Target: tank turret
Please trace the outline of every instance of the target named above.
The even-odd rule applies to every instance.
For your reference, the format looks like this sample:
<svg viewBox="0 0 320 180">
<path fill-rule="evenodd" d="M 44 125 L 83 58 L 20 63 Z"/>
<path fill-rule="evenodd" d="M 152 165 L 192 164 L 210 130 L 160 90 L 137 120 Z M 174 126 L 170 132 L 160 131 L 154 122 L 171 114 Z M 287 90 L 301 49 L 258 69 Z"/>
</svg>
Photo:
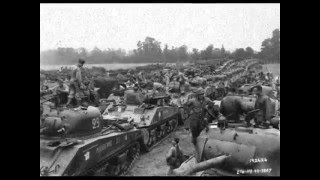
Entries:
<svg viewBox="0 0 320 180">
<path fill-rule="evenodd" d="M 97 175 L 106 176 L 125 175 L 139 155 L 140 151 L 140 145 L 142 141 L 142 132 L 130 125 L 114 123 L 108 125 L 102 124 L 102 117 L 99 108 L 89 106 L 88 108 L 70 109 L 65 109 L 52 114 L 48 114 L 41 118 L 40 131 L 40 176 L 72 176 Z"/>
<path fill-rule="evenodd" d="M 97 132 L 101 130 L 101 125 L 100 127 L 102 117 L 99 109 L 95 107 L 90 106 L 85 109 L 68 109 L 60 111 L 55 111 L 58 113 L 54 116 L 50 116 L 47 114 L 48 117 L 44 117 L 42 121 L 43 125 L 41 129 L 40 134 L 47 135 L 61 135 L 68 136 L 88 134 L 92 134 Z"/>
</svg>

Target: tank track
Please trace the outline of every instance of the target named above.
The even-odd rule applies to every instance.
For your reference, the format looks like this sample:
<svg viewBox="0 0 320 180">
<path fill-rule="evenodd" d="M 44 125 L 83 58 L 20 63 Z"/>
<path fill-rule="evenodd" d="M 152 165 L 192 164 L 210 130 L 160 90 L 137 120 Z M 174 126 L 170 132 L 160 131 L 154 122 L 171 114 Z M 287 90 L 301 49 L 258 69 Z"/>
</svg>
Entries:
<svg viewBox="0 0 320 180">
<path fill-rule="evenodd" d="M 144 128 L 139 128 L 141 129 L 148 132 L 149 140 L 148 138 L 148 142 L 146 145 L 143 141 L 142 143 L 143 147 L 146 152 L 148 152 L 150 151 L 164 140 L 173 132 L 175 131 L 178 125 L 178 118 L 174 118 L 174 119 L 166 121 L 162 123 L 157 125 Z M 160 127 L 162 126 L 170 127 L 169 131 L 168 129 L 165 130 L 165 134 L 159 137 L 159 130 L 160 128 L 160 132 L 164 129 Z M 165 126 L 170 122 L 171 120 L 173 124 L 168 126 Z M 150 135 L 151 133 L 151 137 Z M 162 132 L 163 134 L 163 131 Z"/>
<path fill-rule="evenodd" d="M 126 147 L 122 150 L 109 157 L 106 158 L 95 165 L 95 166 L 80 174 L 82 176 L 90 176 L 94 175 L 99 176 L 109 176 L 126 175 L 132 167 L 138 158 L 140 154 L 140 144 L 138 141 L 134 141 L 136 142 L 132 143 Z M 118 156 L 134 147 L 135 145 L 137 149 L 137 150 L 130 161 L 130 163 L 126 168 L 125 170 L 120 170 L 122 171 L 118 173 L 120 174 L 111 174 L 107 172 L 104 172 L 111 162 L 108 161 L 110 161 L 114 158 L 118 158 L 116 157 Z"/>
</svg>

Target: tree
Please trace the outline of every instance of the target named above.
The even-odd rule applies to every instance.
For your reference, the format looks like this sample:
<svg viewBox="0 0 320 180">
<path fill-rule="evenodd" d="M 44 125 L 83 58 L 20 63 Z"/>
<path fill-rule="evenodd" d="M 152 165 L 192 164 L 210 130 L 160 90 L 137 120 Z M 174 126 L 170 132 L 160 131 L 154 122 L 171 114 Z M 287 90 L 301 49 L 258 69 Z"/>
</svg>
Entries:
<svg viewBox="0 0 320 180">
<path fill-rule="evenodd" d="M 280 31 L 279 29 L 275 29 L 272 33 L 272 37 L 270 38 L 265 39 L 262 43 L 261 48 L 260 57 L 266 61 L 279 62 L 280 62 Z"/>
<path fill-rule="evenodd" d="M 223 54 L 225 54 L 225 50 L 224 45 L 222 45 L 221 52 Z"/>
<path fill-rule="evenodd" d="M 248 58 L 252 58 L 254 55 L 254 51 L 251 47 L 247 47 L 245 51 L 245 55 L 246 53 L 245 57 Z"/>
<path fill-rule="evenodd" d="M 187 60 L 188 59 L 187 46 L 186 45 L 182 45 L 182 46 L 178 48 L 178 59 L 179 61 L 183 60 Z"/>
<path fill-rule="evenodd" d="M 198 49 L 194 48 L 192 50 L 193 54 L 192 52 L 191 57 L 193 60 L 199 60 L 200 58 L 200 54 Z"/>
<path fill-rule="evenodd" d="M 165 61 L 163 62 L 167 62 L 169 57 L 169 51 L 168 46 L 169 45 L 165 44 L 164 48 L 162 52 L 163 52 L 162 55 L 162 59 Z"/>
<path fill-rule="evenodd" d="M 237 60 L 242 60 L 246 58 L 246 53 L 244 49 L 243 48 L 239 48 L 235 50 L 232 57 L 236 59 Z"/>
<path fill-rule="evenodd" d="M 205 51 L 206 60 L 211 59 L 212 58 L 213 50 L 214 46 L 212 44 L 208 46 Z"/>
<path fill-rule="evenodd" d="M 201 51 L 200 54 L 201 59 L 207 60 L 211 58 L 212 58 L 213 49 L 213 45 L 211 45 L 213 44 L 209 45 L 206 49 Z"/>
</svg>

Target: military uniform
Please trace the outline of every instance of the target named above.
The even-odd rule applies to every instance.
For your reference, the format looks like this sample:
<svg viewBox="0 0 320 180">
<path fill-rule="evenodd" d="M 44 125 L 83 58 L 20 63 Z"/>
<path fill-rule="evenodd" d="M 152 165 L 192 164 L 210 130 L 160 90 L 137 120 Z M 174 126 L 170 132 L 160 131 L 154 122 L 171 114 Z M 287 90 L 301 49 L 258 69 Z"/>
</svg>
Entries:
<svg viewBox="0 0 320 180">
<path fill-rule="evenodd" d="M 171 147 L 166 156 L 167 165 L 169 166 L 169 171 L 168 169 L 167 175 L 169 175 L 171 174 L 173 169 L 179 168 L 183 161 L 184 163 L 185 159 L 182 151 L 178 145 L 174 146 L 176 147 Z"/>
<path fill-rule="evenodd" d="M 205 120 L 207 111 L 207 106 L 209 106 L 211 102 L 212 103 L 213 103 L 210 99 L 205 97 L 201 102 L 198 98 L 196 98 L 192 99 L 186 103 L 186 106 L 191 107 L 187 109 L 189 109 L 191 115 L 188 117 L 187 122 L 189 121 L 189 127 L 191 131 L 193 139 L 193 143 L 195 143 L 195 138 L 197 138 L 200 134 L 203 129 L 207 126 L 207 121 Z M 204 91 L 202 90 L 196 92 L 196 94 L 204 94 Z"/>
<path fill-rule="evenodd" d="M 54 95 L 55 95 L 55 100 L 56 106 L 58 106 L 62 103 L 67 100 L 68 93 L 69 91 L 69 87 L 65 84 L 61 85 L 63 86 L 58 86 L 53 88 L 52 90 Z"/>
<path fill-rule="evenodd" d="M 270 98 L 266 95 L 260 95 L 256 100 L 255 105 L 255 109 L 260 109 L 260 110 L 257 114 L 256 119 L 256 123 L 267 122 L 265 121 L 270 121 L 271 117 L 271 102 Z"/>
<path fill-rule="evenodd" d="M 215 87 L 210 85 L 211 86 L 206 87 L 205 90 L 205 97 L 209 98 L 211 100 L 215 100 L 216 88 Z"/>
<path fill-rule="evenodd" d="M 129 90 L 125 92 L 124 99 L 125 104 L 138 105 L 144 104 L 143 103 L 145 99 L 145 97 L 140 90 L 137 89 L 137 87 L 135 87 L 135 90 Z"/>
<path fill-rule="evenodd" d="M 72 71 L 71 76 L 69 91 L 69 96 L 67 97 L 71 99 L 76 98 L 76 99 L 79 103 L 84 96 L 81 86 L 83 86 L 82 79 L 83 71 L 82 73 L 82 68 L 78 67 Z"/>
</svg>

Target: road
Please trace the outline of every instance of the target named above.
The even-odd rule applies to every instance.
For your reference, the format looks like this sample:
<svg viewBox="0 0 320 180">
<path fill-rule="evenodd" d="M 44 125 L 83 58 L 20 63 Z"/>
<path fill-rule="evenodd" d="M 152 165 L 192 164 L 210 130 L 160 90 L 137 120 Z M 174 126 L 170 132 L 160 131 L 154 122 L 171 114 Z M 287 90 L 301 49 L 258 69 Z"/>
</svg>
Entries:
<svg viewBox="0 0 320 180">
<path fill-rule="evenodd" d="M 165 139 L 151 150 L 150 152 L 142 154 L 140 156 L 137 160 L 132 169 L 128 172 L 127 176 L 165 176 L 168 169 L 168 167 L 165 160 L 165 156 L 171 146 L 171 140 L 176 137 L 180 138 L 180 143 L 179 143 L 181 148 L 186 155 L 190 155 L 194 153 L 194 149 L 192 144 L 191 141 L 191 134 L 189 131 L 185 131 L 183 127 L 178 127 L 176 131 L 172 133 Z"/>
</svg>

